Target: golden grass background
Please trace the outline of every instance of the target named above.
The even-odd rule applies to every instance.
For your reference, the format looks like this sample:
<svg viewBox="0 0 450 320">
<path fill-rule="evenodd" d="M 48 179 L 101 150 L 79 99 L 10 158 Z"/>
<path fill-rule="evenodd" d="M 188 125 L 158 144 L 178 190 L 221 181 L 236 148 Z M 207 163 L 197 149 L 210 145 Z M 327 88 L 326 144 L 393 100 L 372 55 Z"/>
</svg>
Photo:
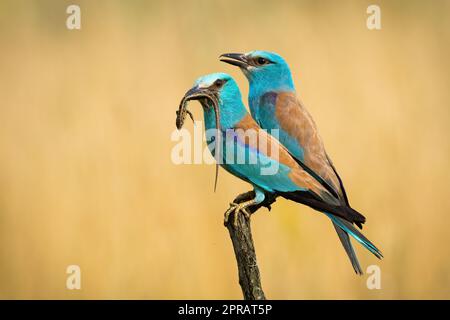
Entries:
<svg viewBox="0 0 450 320">
<path fill-rule="evenodd" d="M 280 199 L 269 214 L 263 209 L 251 219 L 263 286 L 269 299 L 333 299 L 450 298 L 449 214 L 450 54 L 450 1 L 377 1 L 382 11 L 382 31 L 369 31 L 366 27 L 366 9 L 373 1 L 203 1 L 181 2 L 125 1 L 76 1 L 82 9 L 82 31 L 70 31 L 65 28 L 66 7 L 74 1 L 1 1 L 0 3 L 0 298 L 159 298 L 241 298 L 234 256 L 227 230 L 222 226 L 223 213 L 232 197 L 250 187 L 221 170 L 218 191 L 213 193 L 213 165 L 173 165 L 170 157 L 176 110 L 180 98 L 198 76 L 223 70 L 235 76 L 246 98 L 248 83 L 238 69 L 218 62 L 219 53 L 259 49 L 277 51 L 290 63 L 299 94 L 316 120 L 328 151 L 344 180 L 352 205 L 367 215 L 365 234 L 381 248 L 386 258 L 380 262 L 356 244 L 363 268 L 378 263 L 382 272 L 382 290 L 367 290 L 366 276 L 356 277 L 328 219 L 305 207 Z M 72 263 L 81 266 L 82 290 L 69 291 L 65 287 L 66 267 Z M 199 105 L 190 106 L 199 121 L 203 116 Z"/>
</svg>

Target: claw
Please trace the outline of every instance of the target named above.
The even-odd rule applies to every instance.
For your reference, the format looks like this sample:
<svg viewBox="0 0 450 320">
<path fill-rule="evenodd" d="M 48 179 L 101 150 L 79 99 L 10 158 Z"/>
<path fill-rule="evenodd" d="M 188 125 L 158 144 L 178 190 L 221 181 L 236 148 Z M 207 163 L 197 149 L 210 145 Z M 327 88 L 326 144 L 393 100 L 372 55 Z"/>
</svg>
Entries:
<svg viewBox="0 0 450 320">
<path fill-rule="evenodd" d="M 230 214 L 234 211 L 237 205 L 236 203 L 230 203 L 230 208 L 228 209 L 227 210 L 224 215 L 224 224 L 227 225 L 228 223 L 229 218 Z"/>
<path fill-rule="evenodd" d="M 230 207 L 225 213 L 224 220 L 224 224 L 227 225 L 229 220 L 230 215 L 234 212 L 233 223 L 234 227 L 237 227 L 238 221 L 238 217 L 240 213 L 244 215 L 246 217 L 245 218 L 249 219 L 251 215 L 247 208 L 247 207 L 252 204 L 247 202 L 241 203 L 236 203 L 232 202 L 234 203 L 230 203 Z"/>
<path fill-rule="evenodd" d="M 240 207 L 236 208 L 234 216 L 234 226 L 237 227 L 238 221 L 239 213 L 244 214 L 245 218 L 248 219 L 250 218 L 250 214 L 247 210 L 246 208 L 238 208 Z"/>
</svg>

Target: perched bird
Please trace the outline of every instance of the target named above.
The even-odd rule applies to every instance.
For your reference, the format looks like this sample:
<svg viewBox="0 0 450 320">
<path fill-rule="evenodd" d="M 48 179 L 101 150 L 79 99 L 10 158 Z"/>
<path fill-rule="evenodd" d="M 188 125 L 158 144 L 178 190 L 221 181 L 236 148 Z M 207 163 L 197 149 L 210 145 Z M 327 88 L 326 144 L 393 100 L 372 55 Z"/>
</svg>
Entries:
<svg viewBox="0 0 450 320">
<path fill-rule="evenodd" d="M 297 97 L 290 69 L 285 60 L 277 54 L 265 51 L 253 51 L 246 54 L 236 53 L 228 53 L 220 56 L 221 61 L 237 66 L 242 70 L 249 82 L 249 95 L 248 99 L 251 114 L 261 128 L 269 130 L 278 129 L 279 141 L 310 175 L 333 195 L 342 206 L 350 206 L 342 181 L 327 153 L 314 121 L 309 113 Z M 329 215 L 331 219 L 342 244 L 357 274 L 363 273 L 356 255 L 349 238 L 349 234 L 380 259 L 382 256 L 380 251 L 367 242 L 355 235 L 354 230 L 350 228 L 339 219 Z M 356 223 L 361 229 L 361 224 Z"/>
<path fill-rule="evenodd" d="M 365 222 L 365 217 L 337 198 L 332 189 L 319 181 L 301 165 L 300 161 L 293 157 L 283 145 L 260 127 L 248 112 L 242 102 L 241 94 L 235 81 L 228 75 L 221 72 L 200 77 L 191 89 L 184 96 L 178 112 L 177 123 L 178 129 L 183 122 L 179 115 L 185 115 L 186 102 L 190 100 L 199 100 L 203 108 L 206 131 L 216 130 L 216 136 L 207 136 L 208 147 L 212 154 L 224 169 L 239 178 L 251 184 L 254 189 L 254 198 L 235 204 L 227 212 L 225 216 L 225 222 L 234 211 L 234 219 L 236 223 L 238 214 L 249 216 L 248 208 L 262 203 L 268 195 L 280 196 L 309 206 L 321 212 L 325 213 L 342 228 L 349 231 L 357 240 L 366 244 L 375 255 L 382 256 L 377 248 L 354 227 L 352 223 L 360 224 Z M 268 174 L 262 174 L 263 170 L 270 168 L 277 168 Z"/>
</svg>

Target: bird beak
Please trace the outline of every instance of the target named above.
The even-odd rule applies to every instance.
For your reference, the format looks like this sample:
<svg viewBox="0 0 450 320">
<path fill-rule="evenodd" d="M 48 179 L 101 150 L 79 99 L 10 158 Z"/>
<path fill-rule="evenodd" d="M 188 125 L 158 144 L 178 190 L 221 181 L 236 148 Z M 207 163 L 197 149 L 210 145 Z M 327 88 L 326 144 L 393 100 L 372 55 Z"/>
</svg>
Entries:
<svg viewBox="0 0 450 320">
<path fill-rule="evenodd" d="M 188 90 L 185 94 L 183 98 L 183 100 L 187 101 L 194 100 L 200 100 L 200 99 L 209 97 L 211 94 L 210 90 L 207 88 L 202 88 L 198 86 L 194 86 L 194 87 Z"/>
<path fill-rule="evenodd" d="M 220 61 L 245 69 L 249 66 L 248 60 L 245 54 L 237 53 L 225 53 L 227 54 L 223 54 L 219 57 Z"/>
<path fill-rule="evenodd" d="M 216 143 L 215 151 L 216 165 L 216 171 L 215 178 L 214 191 L 216 190 L 218 173 L 219 164 L 219 160 L 221 156 L 221 151 L 222 147 L 221 136 L 220 113 L 217 92 L 208 87 L 202 87 L 197 85 L 187 91 L 182 99 L 180 103 L 179 110 L 176 112 L 177 116 L 176 121 L 176 125 L 178 130 L 182 128 L 186 115 L 189 114 L 192 119 L 192 115 L 187 109 L 187 105 L 188 101 L 193 100 L 199 100 L 203 108 L 205 109 L 214 108 L 217 134 L 215 139 Z"/>
<path fill-rule="evenodd" d="M 184 123 L 187 114 L 188 115 L 189 115 L 193 121 L 193 118 L 192 113 L 187 109 L 187 105 L 188 101 L 193 100 L 199 100 L 205 96 L 202 89 L 200 89 L 197 85 L 186 92 L 181 101 L 178 109 L 176 112 L 177 117 L 176 118 L 176 126 L 179 131 L 182 127 Z"/>
</svg>

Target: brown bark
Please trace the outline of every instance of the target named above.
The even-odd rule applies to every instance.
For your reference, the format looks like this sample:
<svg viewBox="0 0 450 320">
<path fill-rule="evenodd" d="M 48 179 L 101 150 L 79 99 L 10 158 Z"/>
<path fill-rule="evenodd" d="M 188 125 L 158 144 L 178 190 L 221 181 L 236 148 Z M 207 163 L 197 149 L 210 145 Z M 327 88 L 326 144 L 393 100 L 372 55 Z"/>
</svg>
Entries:
<svg viewBox="0 0 450 320">
<path fill-rule="evenodd" d="M 233 223 L 235 217 L 231 216 L 227 225 L 232 242 L 236 258 L 238 269 L 239 281 L 243 294 L 245 300 L 266 300 L 261 284 L 261 280 L 253 241 L 252 237 L 250 219 L 248 219 L 241 213 L 238 218 L 238 222 L 235 227 Z M 270 205 L 275 201 L 275 197 L 268 197 L 262 204 L 249 208 L 250 213 L 256 212 L 261 206 L 265 206 L 270 209 Z M 254 192 L 252 191 L 236 197 L 235 202 L 240 202 L 254 198 Z"/>
</svg>

